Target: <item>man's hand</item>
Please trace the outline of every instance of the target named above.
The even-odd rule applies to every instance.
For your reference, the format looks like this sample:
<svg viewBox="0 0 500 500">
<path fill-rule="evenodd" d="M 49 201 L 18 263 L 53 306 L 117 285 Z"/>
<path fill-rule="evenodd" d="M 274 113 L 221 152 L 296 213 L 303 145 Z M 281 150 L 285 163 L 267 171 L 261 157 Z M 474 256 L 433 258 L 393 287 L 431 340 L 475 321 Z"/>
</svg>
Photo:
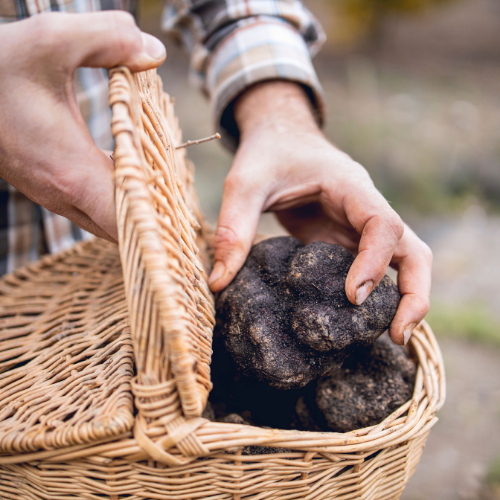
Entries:
<svg viewBox="0 0 500 500">
<path fill-rule="evenodd" d="M 235 107 L 235 117 L 241 133 L 241 141 L 233 166 L 224 183 L 224 196 L 215 239 L 215 264 L 210 280 L 211 289 L 216 292 L 226 287 L 244 263 L 254 239 L 261 211 L 273 211 L 291 234 L 306 243 L 319 240 L 340 244 L 357 254 L 346 281 L 346 295 L 353 304 L 361 304 L 384 276 L 389 264 L 398 269 L 398 286 L 403 297 L 390 329 L 391 337 L 396 344 L 406 343 L 415 327 L 425 316 L 429 308 L 430 278 L 432 255 L 430 250 L 402 221 L 375 187 L 366 170 L 326 140 L 315 123 L 307 96 L 300 86 L 286 82 L 268 82 L 259 84 L 242 95 Z"/>
<path fill-rule="evenodd" d="M 96 67 L 109 68 L 122 64 L 134 71 L 151 69 L 160 65 L 166 57 L 165 48 L 159 40 L 140 31 L 131 15 L 125 12 L 109 11 L 100 13 L 78 14 L 48 13 L 0 27 L 0 176 L 34 201 L 51 211 L 67 217 L 84 229 L 109 240 L 117 240 L 117 234 L 114 203 L 113 164 L 109 157 L 95 145 L 80 113 L 76 97 L 73 80 L 77 67 Z"/>
</svg>

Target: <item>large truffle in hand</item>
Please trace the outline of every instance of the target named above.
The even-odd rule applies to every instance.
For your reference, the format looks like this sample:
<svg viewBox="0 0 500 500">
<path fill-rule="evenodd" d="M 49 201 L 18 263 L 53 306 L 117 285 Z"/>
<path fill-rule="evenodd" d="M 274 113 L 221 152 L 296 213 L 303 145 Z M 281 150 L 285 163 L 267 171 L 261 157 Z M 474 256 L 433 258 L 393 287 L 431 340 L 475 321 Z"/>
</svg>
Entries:
<svg viewBox="0 0 500 500">
<path fill-rule="evenodd" d="M 217 298 L 217 312 L 222 322 L 222 334 L 226 348 L 245 375 L 264 381 L 279 389 L 301 388 L 312 380 L 323 376 L 340 367 L 345 358 L 355 346 L 371 345 L 389 325 L 395 315 L 400 298 L 397 286 L 386 276 L 361 306 L 352 305 L 345 295 L 345 281 L 354 257 L 341 246 L 318 241 L 305 246 L 297 238 L 281 237 L 262 241 L 253 247 L 245 264 L 232 282 Z"/>
<path fill-rule="evenodd" d="M 393 344 L 386 334 L 377 340 L 372 348 L 357 349 L 345 362 L 343 366 L 335 375 L 316 381 L 306 395 L 297 401 L 295 427 L 304 430 L 346 432 L 378 424 L 406 402 L 412 397 L 416 374 L 416 365 L 408 356 L 404 348 Z"/>
</svg>

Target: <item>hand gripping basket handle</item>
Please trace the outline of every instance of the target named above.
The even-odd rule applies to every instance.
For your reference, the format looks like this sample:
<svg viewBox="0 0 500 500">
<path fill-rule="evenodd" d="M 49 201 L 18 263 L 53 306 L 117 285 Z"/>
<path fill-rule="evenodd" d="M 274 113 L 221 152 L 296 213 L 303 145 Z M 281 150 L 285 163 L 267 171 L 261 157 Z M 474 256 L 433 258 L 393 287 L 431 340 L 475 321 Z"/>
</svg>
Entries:
<svg viewBox="0 0 500 500">
<path fill-rule="evenodd" d="M 174 150 L 182 140 L 170 99 L 163 91 L 155 70 L 134 74 L 122 67 L 110 71 L 110 102 L 113 114 L 112 131 L 116 141 L 114 154 L 115 170 L 116 208 L 120 250 L 137 371 L 132 388 L 141 421 L 175 425 L 175 419 L 200 417 L 206 403 L 211 386 L 209 369 L 214 318 L 213 298 L 207 286 L 205 270 L 199 259 L 198 243 L 204 243 L 201 216 L 194 190 L 192 172 L 187 168 L 184 150 Z"/>
</svg>

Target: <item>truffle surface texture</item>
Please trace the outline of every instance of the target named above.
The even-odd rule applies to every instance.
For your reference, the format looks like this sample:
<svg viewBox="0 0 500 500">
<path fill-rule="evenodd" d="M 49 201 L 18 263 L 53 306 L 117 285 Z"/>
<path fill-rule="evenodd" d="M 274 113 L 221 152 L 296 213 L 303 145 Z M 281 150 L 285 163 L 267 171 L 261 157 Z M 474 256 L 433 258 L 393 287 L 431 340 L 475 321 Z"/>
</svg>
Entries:
<svg viewBox="0 0 500 500">
<path fill-rule="evenodd" d="M 378 424 L 406 402 L 412 397 L 416 374 L 416 365 L 408 356 L 404 347 L 394 345 L 386 334 L 377 340 L 372 348 L 360 348 L 346 360 L 342 368 L 333 376 L 329 376 L 315 382 L 307 394 L 299 399 L 296 406 L 296 420 L 300 424 L 294 426 L 304 430 L 346 432 Z"/>
<path fill-rule="evenodd" d="M 232 282 L 217 298 L 217 314 L 222 323 L 221 330 L 225 348 L 245 375 L 266 383 L 278 389 L 290 389 L 303 387 L 313 380 L 325 376 L 338 368 L 355 347 L 372 345 L 390 324 L 395 315 L 400 298 L 397 286 L 386 275 L 361 306 L 351 305 L 345 293 L 345 280 L 354 258 L 347 250 L 338 245 L 317 241 L 305 246 L 297 239 L 290 237 L 279 237 L 262 241 L 252 248 L 245 264 Z"/>
<path fill-rule="evenodd" d="M 238 424 L 243 425 L 250 425 L 250 423 L 244 419 L 241 415 L 235 413 L 231 413 L 221 419 L 221 422 L 228 423 Z"/>
</svg>

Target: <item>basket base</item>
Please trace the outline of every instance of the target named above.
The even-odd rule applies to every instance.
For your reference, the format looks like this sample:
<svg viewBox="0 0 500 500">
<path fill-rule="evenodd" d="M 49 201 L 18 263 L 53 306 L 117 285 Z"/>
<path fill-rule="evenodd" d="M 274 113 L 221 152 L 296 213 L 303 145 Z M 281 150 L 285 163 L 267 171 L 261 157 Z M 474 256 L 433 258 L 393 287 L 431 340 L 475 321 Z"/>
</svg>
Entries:
<svg viewBox="0 0 500 500">
<path fill-rule="evenodd" d="M 429 431 L 423 435 L 394 447 L 383 449 L 372 455 L 355 461 L 349 458 L 334 462 L 318 454 L 313 458 L 310 467 L 304 467 L 305 458 L 303 453 L 247 456 L 236 454 L 221 454 L 198 460 L 186 466 L 169 468 L 153 463 L 134 463 L 97 457 L 64 463 L 44 462 L 0 466 L 0 498 L 12 500 L 186 500 L 267 500 L 395 500 L 400 497 L 420 458 Z"/>
</svg>

